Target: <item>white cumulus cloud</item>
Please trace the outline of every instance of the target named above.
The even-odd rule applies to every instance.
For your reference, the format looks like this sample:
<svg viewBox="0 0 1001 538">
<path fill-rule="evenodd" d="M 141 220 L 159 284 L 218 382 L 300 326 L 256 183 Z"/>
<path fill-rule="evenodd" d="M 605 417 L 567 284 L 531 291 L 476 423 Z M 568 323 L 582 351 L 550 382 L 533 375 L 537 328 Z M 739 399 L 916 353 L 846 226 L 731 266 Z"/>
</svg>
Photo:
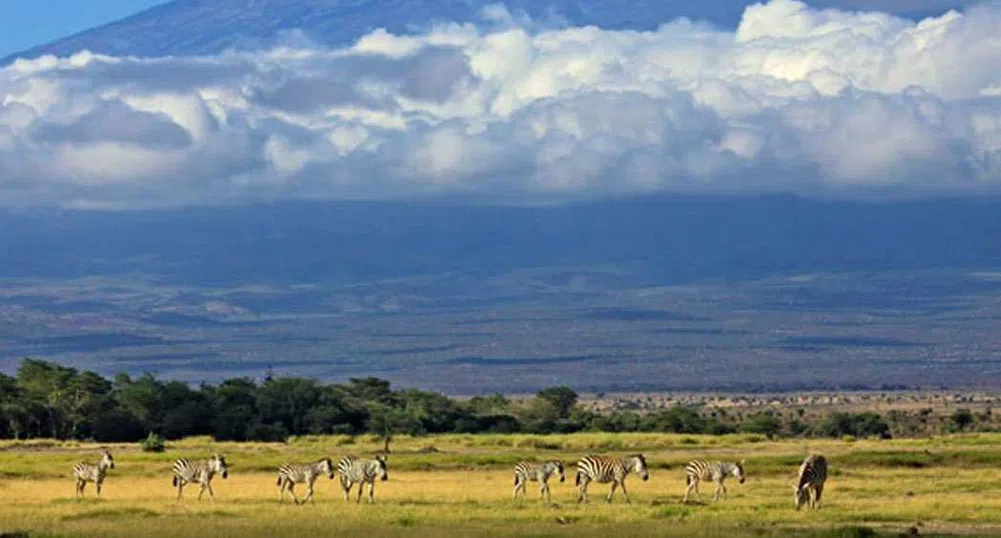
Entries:
<svg viewBox="0 0 1001 538">
<path fill-rule="evenodd" d="M 396 36 L 379 29 L 345 49 L 327 49 L 299 40 L 295 46 L 194 58 L 114 58 L 82 52 L 71 57 L 20 61 L 0 70 L 0 205 L 127 208 L 285 199 L 372 199 L 447 196 L 508 203 L 535 203 L 656 192 L 790 192 L 808 195 L 895 196 L 983 193 L 1001 188 L 1001 3 L 989 3 L 916 22 L 881 13 L 812 8 L 795 0 L 773 0 L 748 7 L 733 32 L 683 20 L 665 21 L 655 32 L 609 31 L 593 27 L 548 29 L 492 7 L 482 26 L 440 24 L 422 35 Z"/>
</svg>

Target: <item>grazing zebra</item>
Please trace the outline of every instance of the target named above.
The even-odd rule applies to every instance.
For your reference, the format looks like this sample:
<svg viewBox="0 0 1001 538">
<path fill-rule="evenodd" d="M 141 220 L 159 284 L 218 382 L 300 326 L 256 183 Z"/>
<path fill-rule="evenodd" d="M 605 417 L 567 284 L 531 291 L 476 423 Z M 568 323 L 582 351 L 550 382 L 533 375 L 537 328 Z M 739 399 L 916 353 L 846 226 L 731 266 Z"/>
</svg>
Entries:
<svg viewBox="0 0 1001 538">
<path fill-rule="evenodd" d="M 214 503 L 214 494 L 210 483 L 215 474 L 220 474 L 224 480 L 228 478 L 228 468 L 224 457 L 219 454 L 214 454 L 209 460 L 195 462 L 182 458 L 175 461 L 172 468 L 173 474 L 172 485 L 178 489 L 177 500 L 181 499 L 184 486 L 188 483 L 200 484 L 199 501 L 207 488 L 211 499 Z"/>
<path fill-rule="evenodd" d="M 551 502 L 550 489 L 548 485 L 549 478 L 554 474 L 558 475 L 560 482 L 565 482 L 564 465 L 561 460 L 555 460 L 542 463 L 522 462 L 517 463 L 514 469 L 514 498 L 518 497 L 520 491 L 524 497 L 528 481 L 535 481 L 541 482 L 540 496 L 545 498 Z"/>
<path fill-rule="evenodd" d="M 630 502 L 624 481 L 630 472 L 636 472 L 645 482 L 649 477 L 645 458 L 641 453 L 621 458 L 612 458 L 594 455 L 585 456 L 577 463 L 576 483 L 579 488 L 578 503 L 587 501 L 587 487 L 590 482 L 606 483 L 611 482 L 611 489 L 605 501 L 610 503 L 617 487 L 621 486 L 626 502 Z"/>
<path fill-rule="evenodd" d="M 385 455 L 378 455 L 373 459 L 363 459 L 347 456 L 341 459 L 338 465 L 337 471 L 340 476 L 340 483 L 345 495 L 345 500 L 349 500 L 350 490 L 356 482 L 359 488 L 356 502 L 360 502 L 362 496 L 365 482 L 369 484 L 369 502 L 374 504 L 374 488 L 376 477 L 383 481 L 388 480 L 387 460 Z"/>
<path fill-rule="evenodd" d="M 96 464 L 81 462 L 75 464 L 73 468 L 73 474 L 76 480 L 76 495 L 81 498 L 84 493 L 84 489 L 87 482 L 95 482 L 97 497 L 101 494 L 102 486 L 108 470 L 114 468 L 114 461 L 110 452 L 106 449 L 102 449 L 102 459 Z"/>
<path fill-rule="evenodd" d="M 731 476 L 737 479 L 740 484 L 745 483 L 744 460 L 737 462 L 730 462 L 695 460 L 688 463 L 686 467 L 686 480 L 687 488 L 682 502 L 688 502 L 690 493 L 694 492 L 697 498 L 702 499 L 698 490 L 698 485 L 701 480 L 712 480 L 716 485 L 713 498 L 716 502 L 721 494 L 726 499 L 727 493 L 724 481 Z"/>
<path fill-rule="evenodd" d="M 326 474 L 330 480 L 334 478 L 334 467 L 331 458 L 324 458 L 312 463 L 302 464 L 287 463 L 279 466 L 277 484 L 280 488 L 279 495 L 279 503 L 281 503 L 286 489 L 290 492 L 295 503 L 299 504 L 294 491 L 295 484 L 305 483 L 307 487 L 307 493 L 302 502 L 313 502 L 314 483 L 319 476 Z"/>
<path fill-rule="evenodd" d="M 805 459 L 800 468 L 797 483 L 794 487 L 795 493 L 795 507 L 798 511 L 804 503 L 813 508 L 819 508 L 823 489 L 827 477 L 828 469 L 826 458 L 821 455 L 810 455 Z"/>
</svg>

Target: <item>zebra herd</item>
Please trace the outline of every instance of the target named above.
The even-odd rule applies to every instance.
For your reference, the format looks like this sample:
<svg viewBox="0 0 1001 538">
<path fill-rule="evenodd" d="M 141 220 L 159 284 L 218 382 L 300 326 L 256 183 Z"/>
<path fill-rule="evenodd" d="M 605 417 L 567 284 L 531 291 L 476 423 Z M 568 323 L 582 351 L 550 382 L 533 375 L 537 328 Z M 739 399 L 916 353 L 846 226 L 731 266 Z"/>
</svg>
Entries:
<svg viewBox="0 0 1001 538">
<path fill-rule="evenodd" d="M 375 480 L 388 481 L 387 458 L 382 454 L 370 459 L 345 456 L 335 466 L 329 456 L 310 463 L 285 463 L 278 468 L 279 503 L 283 502 L 286 490 L 290 493 L 295 504 L 313 503 L 314 483 L 324 474 L 331 480 L 337 475 L 346 500 L 350 500 L 350 493 L 354 485 L 358 486 L 356 501 L 360 503 L 365 485 L 369 486 L 368 503 L 374 503 Z M 575 483 L 578 490 L 577 503 L 586 503 L 589 483 L 612 484 L 605 502 L 610 502 L 619 488 L 626 502 L 631 502 L 625 486 L 626 477 L 634 473 L 645 481 L 650 478 L 644 454 L 634 454 L 619 458 L 594 455 L 583 456 L 577 463 Z M 724 481 L 731 476 L 743 484 L 745 480 L 744 461 L 736 462 L 693 460 L 686 465 L 686 490 L 682 502 L 688 502 L 691 492 L 699 499 L 698 485 L 702 480 L 715 483 L 714 502 L 727 497 Z M 185 484 L 196 484 L 200 486 L 198 501 L 207 490 L 211 500 L 215 501 L 210 482 L 216 474 L 228 479 L 228 467 L 224 455 L 214 453 L 208 460 L 194 461 L 183 458 L 177 459 L 172 466 L 172 484 L 177 490 L 177 500 L 181 499 Z M 794 506 L 797 511 L 805 504 L 818 509 L 827 475 L 827 462 L 823 455 L 814 454 L 807 457 L 800 466 L 794 490 Z M 561 483 L 565 481 L 564 464 L 560 459 L 539 463 L 523 461 L 514 466 L 514 499 L 525 495 L 528 482 L 540 482 L 540 498 L 548 502 L 552 499 L 548 482 L 551 477 L 558 476 Z M 98 497 L 109 469 L 114 469 L 114 460 L 108 449 L 101 449 L 101 459 L 96 463 L 78 462 L 73 468 L 77 496 L 82 498 L 87 482 L 94 482 Z M 305 496 L 300 500 L 295 493 L 295 486 L 305 485 Z"/>
</svg>

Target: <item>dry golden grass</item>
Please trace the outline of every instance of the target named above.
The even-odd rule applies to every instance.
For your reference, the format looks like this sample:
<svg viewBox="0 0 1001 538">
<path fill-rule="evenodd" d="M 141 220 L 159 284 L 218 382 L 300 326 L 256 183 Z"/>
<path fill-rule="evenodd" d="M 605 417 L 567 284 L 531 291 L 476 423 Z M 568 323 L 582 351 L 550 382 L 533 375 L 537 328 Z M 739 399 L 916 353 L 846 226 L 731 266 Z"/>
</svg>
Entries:
<svg viewBox="0 0 1001 538">
<path fill-rule="evenodd" d="M 319 479 L 314 506 L 278 505 L 274 468 L 279 462 L 373 451 L 378 445 L 374 438 L 347 445 L 344 438 L 304 438 L 288 444 L 214 444 L 202 438 L 175 444 L 164 454 L 142 454 L 133 446 L 115 447 L 116 468 L 110 472 L 101 500 L 94 499 L 91 485 L 84 500 L 74 500 L 71 462 L 94 455 L 94 446 L 75 444 L 0 445 L 0 500 L 0 531 L 26 530 L 39 535 L 78 536 L 263 536 L 356 534 L 384 536 L 602 536 L 799 536 L 817 532 L 829 536 L 865 535 L 851 526 L 866 526 L 895 535 L 913 526 L 925 536 L 936 532 L 991 535 L 1001 532 L 1001 470 L 993 456 L 1001 437 L 986 435 L 895 441 L 765 441 L 744 435 L 724 438 L 681 436 L 584 434 L 565 436 L 448 436 L 398 440 L 390 457 L 390 480 L 376 484 L 376 504 L 345 502 L 336 481 Z M 632 477 L 626 482 L 634 502 L 627 506 L 618 495 L 611 506 L 602 501 L 609 486 L 592 484 L 590 505 L 576 505 L 572 471 L 564 483 L 552 483 L 553 506 L 537 501 L 538 488 L 530 488 L 528 499 L 513 501 L 510 461 L 514 456 L 540 458 L 562 457 L 568 461 L 609 443 L 619 445 L 608 453 L 646 452 L 652 471 L 648 483 Z M 703 503 L 684 505 L 684 462 L 694 457 L 748 459 L 748 480 L 743 486 L 729 480 L 730 499 L 713 504 L 711 484 L 702 485 Z M 215 450 L 225 453 L 232 464 L 230 480 L 215 479 L 216 502 L 196 501 L 197 487 L 186 488 L 183 502 L 175 502 L 169 471 L 171 461 L 180 455 L 202 457 Z M 810 450 L 826 453 L 833 467 L 821 511 L 793 511 L 791 483 L 799 460 Z M 416 449 L 432 444 L 441 452 L 421 454 Z"/>
</svg>

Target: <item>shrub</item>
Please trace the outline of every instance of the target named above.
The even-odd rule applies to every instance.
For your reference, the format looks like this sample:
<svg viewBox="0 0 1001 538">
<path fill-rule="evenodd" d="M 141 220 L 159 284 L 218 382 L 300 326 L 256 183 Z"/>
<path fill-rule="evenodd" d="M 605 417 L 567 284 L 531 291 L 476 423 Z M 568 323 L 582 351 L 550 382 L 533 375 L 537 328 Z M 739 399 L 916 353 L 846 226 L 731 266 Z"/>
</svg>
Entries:
<svg viewBox="0 0 1001 538">
<path fill-rule="evenodd" d="M 165 449 L 165 440 L 163 437 L 152 432 L 149 432 L 148 436 L 139 442 L 142 452 L 163 452 Z"/>
</svg>

